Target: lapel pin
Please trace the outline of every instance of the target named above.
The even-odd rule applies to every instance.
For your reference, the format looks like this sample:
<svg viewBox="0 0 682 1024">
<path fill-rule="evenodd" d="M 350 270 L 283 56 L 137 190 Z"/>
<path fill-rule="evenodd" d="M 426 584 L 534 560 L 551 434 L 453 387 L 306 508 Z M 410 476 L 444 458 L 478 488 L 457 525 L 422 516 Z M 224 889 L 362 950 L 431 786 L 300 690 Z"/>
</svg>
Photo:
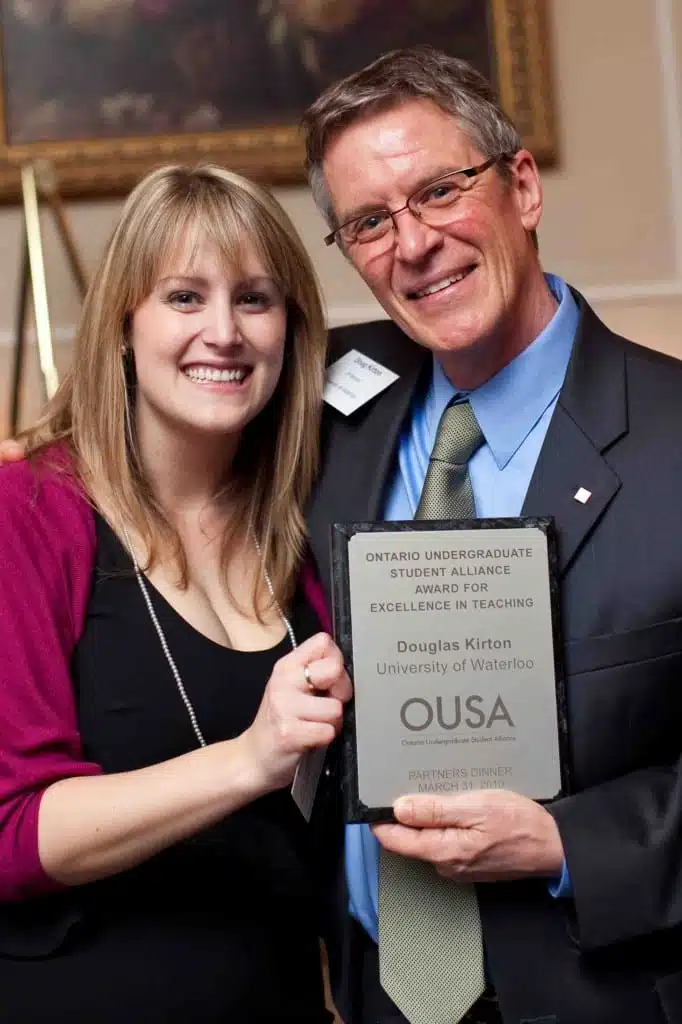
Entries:
<svg viewBox="0 0 682 1024">
<path fill-rule="evenodd" d="M 587 503 L 592 495 L 592 492 L 583 487 L 580 487 L 575 494 L 574 497 L 575 500 L 583 504 Z"/>
</svg>

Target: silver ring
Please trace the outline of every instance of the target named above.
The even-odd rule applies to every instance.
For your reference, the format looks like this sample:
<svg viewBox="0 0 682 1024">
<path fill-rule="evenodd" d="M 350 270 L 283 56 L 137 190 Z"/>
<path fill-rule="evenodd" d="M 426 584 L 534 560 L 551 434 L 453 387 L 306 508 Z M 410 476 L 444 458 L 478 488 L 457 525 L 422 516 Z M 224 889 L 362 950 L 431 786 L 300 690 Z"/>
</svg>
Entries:
<svg viewBox="0 0 682 1024">
<path fill-rule="evenodd" d="M 303 669 L 304 678 L 307 686 L 313 692 L 316 688 L 312 681 L 310 671 L 308 666 L 306 664 Z"/>
</svg>

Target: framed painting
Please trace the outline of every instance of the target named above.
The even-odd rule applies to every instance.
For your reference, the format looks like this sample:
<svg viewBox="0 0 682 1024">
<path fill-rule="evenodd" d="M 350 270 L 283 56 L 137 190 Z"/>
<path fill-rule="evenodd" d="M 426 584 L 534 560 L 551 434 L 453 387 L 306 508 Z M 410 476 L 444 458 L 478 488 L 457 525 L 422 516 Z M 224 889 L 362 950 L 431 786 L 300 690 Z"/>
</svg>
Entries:
<svg viewBox="0 0 682 1024">
<path fill-rule="evenodd" d="M 359 68 L 386 50 L 418 42 L 431 43 L 469 60 L 496 83 L 504 106 L 520 128 L 524 141 L 543 164 L 552 160 L 555 150 L 546 0 L 327 0 L 0 0 L 0 28 L 2 35 L 0 201 L 15 201 L 19 193 L 19 169 L 26 162 L 47 158 L 54 165 L 62 194 L 72 196 L 113 195 L 126 192 L 140 175 L 153 166 L 170 161 L 210 160 L 274 185 L 302 181 L 302 147 L 297 123 L 305 107 L 332 81 Z"/>
</svg>

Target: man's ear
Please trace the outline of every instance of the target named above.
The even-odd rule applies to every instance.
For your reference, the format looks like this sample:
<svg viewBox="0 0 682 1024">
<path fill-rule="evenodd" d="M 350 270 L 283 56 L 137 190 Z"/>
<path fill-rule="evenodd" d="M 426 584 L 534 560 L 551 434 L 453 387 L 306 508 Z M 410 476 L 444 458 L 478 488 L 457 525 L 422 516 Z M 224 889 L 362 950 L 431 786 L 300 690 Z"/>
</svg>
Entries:
<svg viewBox="0 0 682 1024">
<path fill-rule="evenodd" d="M 543 195 L 539 172 L 533 155 L 527 150 L 521 149 L 513 157 L 508 166 L 511 179 L 511 187 L 523 226 L 529 232 L 535 231 L 540 221 L 543 208 Z"/>
</svg>

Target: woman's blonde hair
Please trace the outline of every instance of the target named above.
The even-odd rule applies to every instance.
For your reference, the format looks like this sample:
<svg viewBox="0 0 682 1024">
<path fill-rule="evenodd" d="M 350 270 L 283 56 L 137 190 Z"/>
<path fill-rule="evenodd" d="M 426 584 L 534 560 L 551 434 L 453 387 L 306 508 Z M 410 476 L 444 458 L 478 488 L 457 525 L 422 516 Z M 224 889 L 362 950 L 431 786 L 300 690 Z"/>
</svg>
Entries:
<svg viewBox="0 0 682 1024">
<path fill-rule="evenodd" d="M 232 513 L 223 541 L 224 566 L 232 543 L 248 529 L 258 537 L 262 569 L 267 566 L 277 600 L 287 602 L 292 594 L 305 536 L 303 511 L 316 471 L 326 335 L 322 306 L 313 267 L 289 218 L 269 192 L 241 176 L 214 166 L 167 166 L 147 175 L 130 195 L 86 296 L 71 368 L 38 424 L 25 434 L 29 452 L 37 452 L 58 441 L 66 441 L 72 452 L 75 472 L 92 502 L 103 507 L 114 528 L 132 527 L 147 547 L 146 569 L 157 559 L 161 542 L 176 558 L 182 584 L 187 583 L 187 565 L 180 540 L 145 479 L 137 449 L 134 425 L 134 374 L 126 348 L 130 316 L 151 292 L 173 253 L 204 241 L 215 246 L 229 266 L 242 266 L 246 249 L 254 250 L 287 300 L 287 337 L 281 377 L 269 403 L 245 429 L 231 470 L 228 494 Z"/>
</svg>

